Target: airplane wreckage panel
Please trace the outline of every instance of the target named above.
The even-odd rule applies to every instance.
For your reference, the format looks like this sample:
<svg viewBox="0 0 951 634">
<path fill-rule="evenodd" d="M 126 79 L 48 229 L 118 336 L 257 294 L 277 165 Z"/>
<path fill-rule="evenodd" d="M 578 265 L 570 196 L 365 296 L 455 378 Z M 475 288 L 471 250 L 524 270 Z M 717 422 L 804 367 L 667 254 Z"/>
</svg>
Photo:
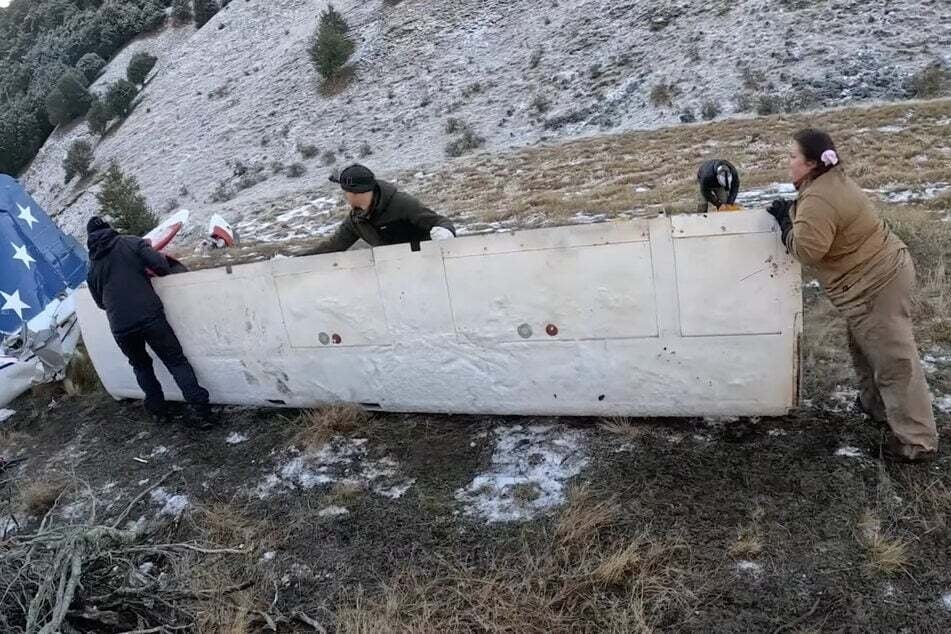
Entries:
<svg viewBox="0 0 951 634">
<path fill-rule="evenodd" d="M 797 406 L 801 304 L 800 268 L 782 249 L 771 216 L 753 211 L 654 219 L 475 236 L 421 244 L 418 252 L 405 245 L 273 261 L 174 275 L 154 281 L 171 321 L 200 379 L 217 403 L 305 407 L 344 400 L 383 410 L 499 414 L 659 416 L 724 415 L 782 415 Z M 107 390 L 115 397 L 142 397 L 129 366 L 110 336 L 106 320 L 84 289 L 76 300 L 85 343 Z M 182 398 L 164 367 L 155 365 L 169 398 Z"/>
</svg>

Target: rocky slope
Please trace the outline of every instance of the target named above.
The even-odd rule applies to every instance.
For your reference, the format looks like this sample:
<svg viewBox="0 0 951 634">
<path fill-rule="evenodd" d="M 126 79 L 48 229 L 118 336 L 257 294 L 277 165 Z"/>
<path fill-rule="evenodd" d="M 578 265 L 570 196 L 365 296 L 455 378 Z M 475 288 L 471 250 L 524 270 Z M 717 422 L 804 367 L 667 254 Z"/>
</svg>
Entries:
<svg viewBox="0 0 951 634">
<path fill-rule="evenodd" d="M 95 168 L 103 169 L 111 159 L 138 177 L 149 203 L 160 213 L 187 206 L 201 220 L 217 210 L 233 221 L 251 219 L 264 205 L 323 187 L 331 165 L 360 159 L 387 176 L 445 161 L 446 121 L 450 116 L 470 125 L 485 142 L 479 152 L 619 130 L 669 125 L 700 115 L 706 100 L 717 104 L 723 116 L 753 116 L 757 110 L 813 108 L 866 100 L 891 100 L 909 97 L 909 78 L 936 60 L 951 63 L 951 20 L 939 1 L 886 3 L 762 0 L 654 3 L 563 0 L 550 3 L 442 0 L 339 2 L 359 43 L 353 58 L 357 79 L 337 96 L 322 96 L 306 52 L 323 0 L 234 0 L 199 31 L 190 26 L 171 28 L 134 42 L 112 61 L 94 90 L 123 73 L 129 57 L 137 50 L 150 50 L 160 58 L 134 112 L 97 144 Z M 56 130 L 22 179 L 38 200 L 70 233 L 79 234 L 86 218 L 95 210 L 95 178 L 63 185 L 62 157 L 72 140 L 89 135 L 83 122 Z M 280 172 L 280 166 L 302 163 L 307 173 L 294 179 Z M 309 159 L 301 155 L 300 145 L 313 145 L 320 151 Z"/>
</svg>

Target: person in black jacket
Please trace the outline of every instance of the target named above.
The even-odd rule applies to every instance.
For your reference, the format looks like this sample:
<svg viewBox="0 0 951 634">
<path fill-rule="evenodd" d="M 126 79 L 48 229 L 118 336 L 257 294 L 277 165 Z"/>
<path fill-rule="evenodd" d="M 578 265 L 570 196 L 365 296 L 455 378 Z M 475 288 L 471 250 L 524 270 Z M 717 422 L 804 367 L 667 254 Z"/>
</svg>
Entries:
<svg viewBox="0 0 951 634">
<path fill-rule="evenodd" d="M 146 269 L 161 277 L 171 272 L 169 261 L 140 237 L 120 235 L 99 217 L 88 220 L 87 228 L 90 263 L 88 286 L 93 299 L 99 308 L 105 310 L 114 338 L 132 366 L 138 384 L 145 394 L 145 408 L 158 420 L 167 422 L 168 416 L 162 387 L 155 375 L 151 358 L 146 350 L 146 343 L 165 365 L 197 415 L 206 422 L 210 421 L 209 393 L 198 383 L 194 370 L 185 356 L 179 341 L 165 317 L 164 306 L 152 286 Z"/>
<path fill-rule="evenodd" d="M 372 171 L 362 165 L 354 164 L 337 175 L 330 176 L 330 180 L 340 184 L 351 211 L 332 237 L 302 254 L 309 255 L 347 250 L 361 238 L 372 246 L 419 242 L 434 239 L 455 238 L 455 228 L 449 219 L 432 211 L 411 195 L 398 191 L 395 185 L 376 179 Z"/>
</svg>

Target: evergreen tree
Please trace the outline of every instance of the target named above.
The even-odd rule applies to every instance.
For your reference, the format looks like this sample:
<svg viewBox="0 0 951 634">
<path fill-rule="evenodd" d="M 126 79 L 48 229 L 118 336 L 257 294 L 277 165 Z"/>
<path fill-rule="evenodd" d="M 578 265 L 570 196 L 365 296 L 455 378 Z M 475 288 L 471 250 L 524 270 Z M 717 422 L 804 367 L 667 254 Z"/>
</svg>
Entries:
<svg viewBox="0 0 951 634">
<path fill-rule="evenodd" d="M 142 85 L 158 59 L 146 52 L 137 52 L 131 59 L 127 68 L 127 77 L 130 82 L 137 85 Z"/>
<path fill-rule="evenodd" d="M 328 5 L 327 9 L 321 14 L 317 30 L 309 51 L 312 62 L 325 81 L 334 78 L 345 65 L 355 49 L 354 41 L 347 35 L 349 28 L 344 18 L 332 5 Z"/>
<path fill-rule="evenodd" d="M 131 110 L 132 104 L 137 94 L 137 89 L 132 83 L 123 79 L 115 81 L 108 89 L 105 98 L 107 107 L 112 114 L 117 117 L 124 117 L 128 115 Z"/>
<path fill-rule="evenodd" d="M 116 229 L 121 232 L 139 236 L 144 235 L 158 224 L 158 219 L 149 208 L 134 176 L 126 176 L 114 161 L 105 173 L 100 191 L 96 195 L 99 206 L 99 215 L 111 218 Z"/>
<path fill-rule="evenodd" d="M 35 108 L 26 98 L 18 98 L 0 108 L 0 173 L 15 175 L 32 159 L 46 135 L 43 125 L 37 118 Z"/>
<path fill-rule="evenodd" d="M 106 62 L 102 57 L 95 53 L 87 53 L 77 62 L 76 67 L 86 78 L 90 84 L 94 81 L 105 66 Z"/>
<path fill-rule="evenodd" d="M 94 157 L 92 147 L 88 142 L 81 140 L 76 140 L 71 144 L 63 161 L 63 167 L 65 174 L 64 182 L 67 183 L 77 174 L 83 179 L 91 173 L 90 167 Z"/>
<path fill-rule="evenodd" d="M 91 132 L 100 136 L 104 134 L 113 115 L 105 101 L 98 96 L 94 96 L 92 104 L 87 114 L 87 123 Z"/>
<path fill-rule="evenodd" d="M 219 11 L 219 6 L 216 0 L 194 0 L 193 11 L 195 24 L 197 29 L 201 28 Z"/>
<path fill-rule="evenodd" d="M 46 109 L 49 120 L 54 126 L 66 123 L 86 113 L 92 101 L 92 97 L 87 88 L 88 82 L 85 76 L 76 69 L 68 69 L 59 79 L 47 95 L 46 102 Z"/>
<path fill-rule="evenodd" d="M 172 7 L 172 16 L 173 20 L 176 25 L 183 25 L 191 22 L 193 18 L 192 5 L 192 0 L 174 0 Z"/>
</svg>

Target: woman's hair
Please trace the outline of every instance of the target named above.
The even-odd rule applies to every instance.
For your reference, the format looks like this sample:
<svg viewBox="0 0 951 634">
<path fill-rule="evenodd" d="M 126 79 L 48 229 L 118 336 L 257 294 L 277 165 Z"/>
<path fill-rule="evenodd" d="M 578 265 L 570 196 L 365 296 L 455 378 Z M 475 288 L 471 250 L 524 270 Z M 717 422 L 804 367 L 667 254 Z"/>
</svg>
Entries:
<svg viewBox="0 0 951 634">
<path fill-rule="evenodd" d="M 812 170 L 810 177 L 815 178 L 827 172 L 834 167 L 841 164 L 835 145 L 830 135 L 822 130 L 809 128 L 801 130 L 794 135 L 794 139 L 797 143 L 805 159 L 816 163 L 816 167 Z"/>
</svg>

